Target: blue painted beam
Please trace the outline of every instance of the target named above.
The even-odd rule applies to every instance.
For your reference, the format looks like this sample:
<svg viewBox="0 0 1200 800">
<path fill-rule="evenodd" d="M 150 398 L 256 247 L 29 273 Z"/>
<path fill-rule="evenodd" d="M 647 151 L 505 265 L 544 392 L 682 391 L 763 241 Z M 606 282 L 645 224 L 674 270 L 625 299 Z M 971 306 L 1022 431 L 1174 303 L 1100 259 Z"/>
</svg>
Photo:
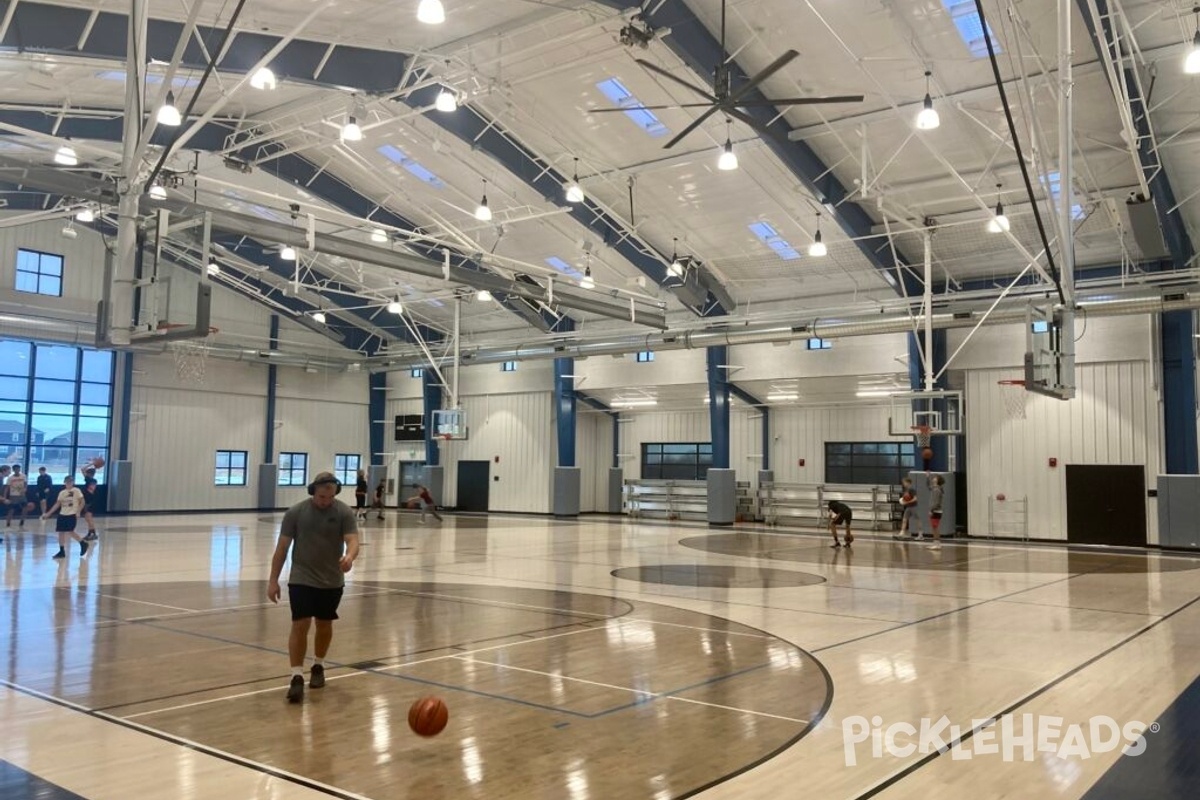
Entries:
<svg viewBox="0 0 1200 800">
<path fill-rule="evenodd" d="M 720 345 L 706 348 L 707 377 L 709 398 L 709 408 L 712 454 L 712 467 L 716 469 L 730 469 L 730 385 L 725 370 L 720 366 L 728 364 L 728 346 Z"/>
<path fill-rule="evenodd" d="M 555 417 L 557 437 L 557 467 L 576 467 L 576 451 L 577 397 L 574 390 L 574 359 L 569 357 L 554 358 L 554 389 Z"/>
<path fill-rule="evenodd" d="M 267 374 L 267 396 L 263 464 L 275 464 L 275 429 L 277 398 L 277 365 L 269 363 Z M 269 340 L 269 350 L 277 350 L 279 345 L 279 336 L 280 320 L 279 315 L 273 313 L 270 317 Z"/>
<path fill-rule="evenodd" d="M 731 394 L 748 405 L 758 409 L 761 414 L 760 418 L 761 454 L 761 465 L 760 470 L 770 470 L 770 407 L 765 403 L 735 383 L 731 381 L 728 383 Z"/>
<path fill-rule="evenodd" d="M 909 262 L 895 260 L 886 241 L 873 235 L 874 220 L 862 206 L 846 199 L 850 193 L 809 145 L 802 141 L 789 142 L 786 137 L 792 130 L 784 120 L 778 119 L 779 109 L 769 105 L 744 107 L 742 111 L 757 120 L 776 135 L 762 139 L 780 161 L 819 201 L 847 236 L 851 237 L 868 262 L 887 276 L 890 284 L 900 293 L 902 284 L 909 295 L 921 293 L 922 289 L 919 279 L 899 267 Z M 684 2 L 658 3 L 645 17 L 653 28 L 669 27 L 672 33 L 660 40 L 678 56 L 702 79 L 699 83 L 711 89 L 714 68 L 729 57 L 722 50 L 719 42 Z M 733 60 L 728 65 L 735 90 L 747 81 L 748 75 Z M 639 4 L 626 0 L 595 0 L 603 5 L 623 10 L 640 8 Z M 747 103 L 768 102 L 769 98 L 756 89 L 742 95 Z"/>
<path fill-rule="evenodd" d="M 1162 367 L 1164 434 L 1166 472 L 1170 474 L 1197 474 L 1200 470 L 1198 455 L 1196 423 L 1196 369 L 1193 311 L 1175 311 L 1161 314 L 1159 328 Z"/>
<path fill-rule="evenodd" d="M 427 369 L 422 372 L 423 400 L 423 410 L 425 437 L 425 447 L 426 453 L 425 462 L 426 466 L 438 466 L 440 462 L 440 452 L 438 440 L 434 436 L 434 426 L 433 411 L 440 409 L 442 401 L 442 387 L 438 382 L 438 378 L 434 370 Z"/>
<path fill-rule="evenodd" d="M 370 373 L 369 380 L 369 446 L 370 450 L 369 463 L 373 466 L 384 466 L 384 455 L 387 425 L 386 412 L 387 390 L 387 372 Z"/>
<path fill-rule="evenodd" d="M 128 15 L 109 12 L 98 13 L 87 36 L 79 43 L 91 20 L 92 10 L 22 0 L 18 5 L 0 47 L 26 53 L 100 57 L 123 63 L 126 58 Z M 408 59 L 408 54 L 344 45 L 294 38 L 269 64 L 279 80 L 367 93 L 387 93 L 395 90 L 402 80 Z M 263 32 L 239 31 L 234 35 L 216 68 L 221 71 L 244 74 L 281 40 L 281 36 Z M 152 59 L 169 63 L 184 27 L 183 23 L 151 18 L 147 25 L 145 62 Z M 183 55 L 182 68 L 195 73 L 207 67 L 207 59 L 195 38 L 201 38 L 211 54 L 221 40 L 223 28 L 198 25 Z M 0 16 L 7 13 L 14 0 L 1 0 Z"/>
<path fill-rule="evenodd" d="M 578 400 L 593 408 L 604 412 L 610 416 L 612 423 L 611 468 L 619 468 L 620 424 L 620 413 L 601 401 L 588 395 L 583 392 L 576 390 L 575 395 Z"/>
<path fill-rule="evenodd" d="M 563 187 L 569 179 L 519 142 L 516 136 L 470 106 L 453 113 L 430 113 L 426 118 L 470 145 L 472 149 L 484 152 L 497 160 L 516 177 L 537 191 L 549 202 L 568 207 L 570 216 L 590 230 L 658 285 L 674 290 L 680 286 L 677 281 L 668 282 L 662 254 L 646 252 L 629 238 L 631 233 L 622 222 L 589 200 L 576 204 L 566 204 Z M 683 303 L 699 316 L 718 316 L 730 313 L 735 309 L 724 307 L 714 292 L 705 289 L 705 300 L 699 304 Z M 441 87 L 429 86 L 410 93 L 403 101 L 413 109 L 431 108 Z"/>
</svg>

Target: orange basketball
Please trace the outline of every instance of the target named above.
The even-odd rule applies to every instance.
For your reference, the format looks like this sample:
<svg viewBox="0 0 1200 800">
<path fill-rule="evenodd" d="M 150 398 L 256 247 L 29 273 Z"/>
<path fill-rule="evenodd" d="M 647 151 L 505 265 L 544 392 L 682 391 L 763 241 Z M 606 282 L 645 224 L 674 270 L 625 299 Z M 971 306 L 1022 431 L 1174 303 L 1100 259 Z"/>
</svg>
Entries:
<svg viewBox="0 0 1200 800">
<path fill-rule="evenodd" d="M 922 450 L 921 455 L 923 460 L 929 460 L 933 458 L 934 454 L 932 448 L 927 447 Z"/>
<path fill-rule="evenodd" d="M 995 497 L 997 501 L 1005 501 L 1007 496 L 1003 493 L 998 493 Z"/>
<path fill-rule="evenodd" d="M 409 725 L 412 731 L 420 736 L 429 737 L 438 735 L 447 725 L 449 715 L 447 705 L 438 697 L 429 696 L 418 699 L 410 708 L 408 716 Z"/>
<path fill-rule="evenodd" d="M 106 462 L 104 458 L 98 456 L 92 459 L 92 465 L 97 469 L 103 468 L 105 466 Z"/>
</svg>

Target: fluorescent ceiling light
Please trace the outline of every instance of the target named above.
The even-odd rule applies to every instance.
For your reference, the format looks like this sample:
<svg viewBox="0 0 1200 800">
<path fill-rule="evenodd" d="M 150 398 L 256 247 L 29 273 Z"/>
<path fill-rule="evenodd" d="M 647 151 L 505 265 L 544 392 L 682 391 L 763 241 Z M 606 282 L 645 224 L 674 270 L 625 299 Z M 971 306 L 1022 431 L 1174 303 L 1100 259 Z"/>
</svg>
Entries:
<svg viewBox="0 0 1200 800">
<path fill-rule="evenodd" d="M 441 24 L 445 21 L 445 11 L 441 0 L 420 0 L 417 11 L 417 18 L 420 23 L 432 25 Z"/>
<path fill-rule="evenodd" d="M 799 394 L 795 393 L 772 393 L 767 396 L 767 401 L 794 401 L 799 400 Z"/>
<path fill-rule="evenodd" d="M 78 165 L 78 157 L 73 147 L 68 142 L 59 147 L 56 152 L 53 159 L 55 163 L 65 166 L 74 166 Z"/>
<path fill-rule="evenodd" d="M 653 398 L 634 398 L 632 399 L 616 399 L 611 402 L 612 407 L 623 408 L 648 407 L 657 406 L 657 400 Z"/>
<path fill-rule="evenodd" d="M 76 239 L 79 233 L 74 229 L 73 224 L 69 222 L 60 232 L 63 237 L 69 239 Z"/>
<path fill-rule="evenodd" d="M 890 397 L 899 390 L 860 390 L 856 392 L 856 397 L 861 398 L 877 398 Z"/>
<path fill-rule="evenodd" d="M 261 67 L 252 75 L 249 82 L 252 88 L 263 90 L 275 90 L 277 83 L 276 77 L 272 70 L 267 67 Z"/>
<path fill-rule="evenodd" d="M 440 112 L 445 112 L 447 113 L 457 111 L 458 103 L 456 94 L 450 89 L 443 87 L 439 92 L 435 101 L 435 109 Z"/>
</svg>

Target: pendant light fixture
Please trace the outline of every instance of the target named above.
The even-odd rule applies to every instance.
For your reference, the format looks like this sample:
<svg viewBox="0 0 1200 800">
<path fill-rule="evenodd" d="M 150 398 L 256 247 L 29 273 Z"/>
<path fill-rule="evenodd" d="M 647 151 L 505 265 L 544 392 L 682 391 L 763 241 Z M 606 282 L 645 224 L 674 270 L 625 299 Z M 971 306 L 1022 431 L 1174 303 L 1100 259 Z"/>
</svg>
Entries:
<svg viewBox="0 0 1200 800">
<path fill-rule="evenodd" d="M 1195 33 L 1193 37 L 1191 47 L 1185 59 L 1183 71 L 1188 74 L 1200 74 L 1200 6 L 1195 6 L 1192 10 L 1196 17 L 1197 24 Z"/>
<path fill-rule="evenodd" d="M 480 289 L 476 294 L 476 300 L 482 302 L 487 302 L 493 299 L 492 295 L 489 290 L 484 289 Z"/>
<path fill-rule="evenodd" d="M 417 17 L 418 21 L 424 24 L 434 25 L 441 24 L 445 21 L 445 11 L 441 0 L 420 0 L 417 11 Z"/>
<path fill-rule="evenodd" d="M 916 127 L 920 130 L 932 130 L 940 127 L 940 117 L 933 105 L 933 101 L 930 92 L 930 81 L 931 71 L 925 70 L 926 88 L 926 92 L 923 102 L 923 106 L 916 118 Z"/>
<path fill-rule="evenodd" d="M 149 189 L 148 194 L 150 199 L 158 201 L 165 200 L 167 197 L 167 193 L 165 187 L 160 183 L 155 182 Z"/>
<path fill-rule="evenodd" d="M 731 171 L 738 169 L 738 159 L 733 150 L 730 133 L 731 121 L 727 117 L 727 139 L 722 149 L 718 162 L 718 169 L 724 171 Z"/>
<path fill-rule="evenodd" d="M 386 310 L 390 313 L 396 315 L 401 315 L 403 312 L 403 306 L 398 296 L 394 301 L 388 303 Z"/>
<path fill-rule="evenodd" d="M 483 192 L 481 200 L 474 213 L 474 217 L 478 220 L 484 222 L 491 221 L 493 216 L 487 200 L 486 191 L 486 179 L 483 179 Z"/>
<path fill-rule="evenodd" d="M 215 262 L 210 262 L 207 266 L 206 271 L 209 276 L 216 276 L 220 274 L 221 270 L 219 265 Z"/>
<path fill-rule="evenodd" d="M 327 320 L 325 313 L 320 308 L 312 314 L 312 319 L 316 322 L 321 324 L 325 324 Z"/>
<path fill-rule="evenodd" d="M 158 123 L 165 126 L 178 127 L 182 122 L 181 114 L 175 104 L 175 99 L 173 91 L 168 91 L 166 100 L 163 106 L 159 108 L 156 118 Z"/>
<path fill-rule="evenodd" d="M 90 206 L 83 206 L 75 215 L 76 220 L 82 223 L 92 223 L 95 219 L 95 214 L 93 210 Z"/>
<path fill-rule="evenodd" d="M 437 111 L 447 113 L 456 111 L 458 106 L 458 99 L 456 93 L 449 88 L 443 86 L 440 90 L 435 101 L 435 108 Z"/>
<path fill-rule="evenodd" d="M 374 228 L 370 235 L 370 240 L 375 243 L 383 244 L 388 242 L 388 237 L 387 232 L 380 228 Z"/>
<path fill-rule="evenodd" d="M 363 132 L 360 125 L 358 124 L 357 117 L 352 114 L 347 117 L 346 123 L 341 127 L 341 140 L 344 142 L 358 142 L 363 140 Z"/>
<path fill-rule="evenodd" d="M 68 166 L 78 166 L 78 157 L 68 137 L 63 145 L 56 150 L 53 161 L 59 165 Z"/>
<path fill-rule="evenodd" d="M 673 238 L 673 250 L 672 261 L 667 270 L 669 275 L 676 277 L 682 277 L 685 271 L 684 266 L 680 261 L 677 254 L 677 238 Z"/>
<path fill-rule="evenodd" d="M 992 233 L 997 233 L 1008 232 L 1010 229 L 1010 222 L 1004 212 L 1003 204 L 1000 199 L 1000 193 L 1001 183 L 996 185 L 997 191 L 997 202 L 995 209 L 994 217 L 987 223 L 987 230 Z"/>
<path fill-rule="evenodd" d="M 252 88 L 269 91 L 275 89 L 277 84 L 276 76 L 269 67 L 264 66 L 258 69 L 251 77 L 249 82 Z"/>
<path fill-rule="evenodd" d="M 280 252 L 280 259 L 287 261 L 297 261 L 297 254 L 295 249 L 290 245 L 284 245 Z"/>
<path fill-rule="evenodd" d="M 578 176 L 578 158 L 574 158 L 574 169 L 572 181 L 566 188 L 566 200 L 572 204 L 583 202 L 585 195 L 583 190 L 579 183 Z"/>
<path fill-rule="evenodd" d="M 595 288 L 595 283 L 593 279 L 590 264 L 590 252 L 586 254 L 585 272 L 579 284 L 582 289 L 590 290 Z"/>
<path fill-rule="evenodd" d="M 807 252 L 810 257 L 823 257 L 827 255 L 827 247 L 823 242 L 820 227 L 820 214 L 818 211 L 817 216 L 817 227 L 813 242 L 810 244 Z"/>
</svg>

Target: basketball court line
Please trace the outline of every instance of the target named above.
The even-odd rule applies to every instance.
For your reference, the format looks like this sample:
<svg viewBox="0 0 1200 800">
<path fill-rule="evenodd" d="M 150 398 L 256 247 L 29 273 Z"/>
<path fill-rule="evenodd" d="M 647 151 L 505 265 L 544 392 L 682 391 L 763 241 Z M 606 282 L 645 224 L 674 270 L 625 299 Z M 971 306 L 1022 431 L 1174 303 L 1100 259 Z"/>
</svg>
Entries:
<svg viewBox="0 0 1200 800">
<path fill-rule="evenodd" d="M 346 800 L 371 800 L 371 798 L 351 792 L 260 762 L 249 759 L 185 738 L 83 706 L 64 699 L 45 694 L 34 689 L 0 678 L 0 685 L 25 695 L 90 717 L 94 719 L 123 727 L 184 748 L 242 766 L 317 791 Z"/>
</svg>

